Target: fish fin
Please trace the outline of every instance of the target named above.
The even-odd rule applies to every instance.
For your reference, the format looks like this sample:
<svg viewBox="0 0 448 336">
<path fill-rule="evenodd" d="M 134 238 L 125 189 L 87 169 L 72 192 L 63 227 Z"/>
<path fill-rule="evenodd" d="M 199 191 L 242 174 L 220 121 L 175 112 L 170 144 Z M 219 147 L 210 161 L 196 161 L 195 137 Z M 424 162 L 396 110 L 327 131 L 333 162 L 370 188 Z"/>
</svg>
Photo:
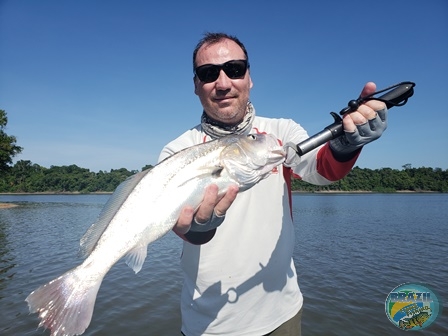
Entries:
<svg viewBox="0 0 448 336">
<path fill-rule="evenodd" d="M 79 255 L 85 258 L 92 252 L 100 238 L 119 209 L 121 207 L 137 184 L 143 179 L 150 170 L 146 170 L 133 175 L 128 178 L 119 185 L 109 199 L 103 208 L 96 222 L 92 224 L 80 240 L 80 244 Z"/>
<path fill-rule="evenodd" d="M 51 329 L 51 335 L 79 335 L 83 333 L 90 323 L 97 294 L 103 277 L 100 277 L 89 286 L 89 282 L 83 281 L 85 277 L 81 269 L 77 268 L 68 272 L 33 291 L 26 299 L 29 307 L 30 313 L 38 313 L 41 320 L 38 326 Z"/>
<path fill-rule="evenodd" d="M 189 182 L 193 180 L 199 180 L 205 177 L 212 176 L 216 178 L 218 178 L 224 168 L 221 166 L 215 166 L 211 167 L 204 167 L 200 170 L 203 172 L 191 178 L 183 181 L 184 182 L 176 187 L 181 187 L 185 185 Z"/>
<path fill-rule="evenodd" d="M 147 254 L 147 246 L 138 246 L 129 251 L 128 253 L 125 257 L 125 261 L 127 265 L 137 273 L 140 271 L 146 258 Z"/>
</svg>

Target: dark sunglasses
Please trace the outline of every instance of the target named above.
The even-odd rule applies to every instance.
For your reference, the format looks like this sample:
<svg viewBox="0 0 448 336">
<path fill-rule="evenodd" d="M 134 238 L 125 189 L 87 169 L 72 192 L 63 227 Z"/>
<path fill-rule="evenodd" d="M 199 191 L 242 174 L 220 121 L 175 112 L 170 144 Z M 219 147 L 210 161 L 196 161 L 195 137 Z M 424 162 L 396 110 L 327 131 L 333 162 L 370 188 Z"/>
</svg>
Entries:
<svg viewBox="0 0 448 336">
<path fill-rule="evenodd" d="M 195 73 L 201 82 L 210 83 L 215 81 L 218 79 L 221 69 L 231 79 L 239 79 L 244 77 L 248 68 L 249 68 L 249 64 L 247 60 L 233 60 L 220 64 L 206 64 L 195 68 Z"/>
</svg>

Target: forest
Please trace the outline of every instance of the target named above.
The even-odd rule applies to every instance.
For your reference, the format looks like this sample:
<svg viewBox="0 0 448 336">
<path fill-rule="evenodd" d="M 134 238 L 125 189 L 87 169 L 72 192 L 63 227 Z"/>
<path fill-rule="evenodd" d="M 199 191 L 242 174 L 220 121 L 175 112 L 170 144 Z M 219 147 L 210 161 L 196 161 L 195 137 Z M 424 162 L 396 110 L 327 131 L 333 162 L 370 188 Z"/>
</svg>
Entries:
<svg viewBox="0 0 448 336">
<path fill-rule="evenodd" d="M 28 160 L 20 160 L 6 170 L 0 171 L 0 193 L 78 193 L 113 192 L 118 185 L 128 177 L 138 172 L 134 170 L 130 171 L 124 168 L 112 169 L 108 172 L 104 171 L 94 172 L 76 165 L 43 167 Z M 354 192 L 362 191 L 383 193 L 400 191 L 421 192 L 448 192 L 448 170 L 426 167 L 414 168 L 409 164 L 405 164 L 401 170 L 388 168 L 373 169 L 354 167 L 350 173 L 343 179 L 332 184 L 324 186 L 314 186 L 298 179 L 293 179 L 292 186 L 293 191 L 308 192 L 323 192 L 327 191 Z M 150 169 L 154 166 L 148 165 L 141 170 Z"/>
<path fill-rule="evenodd" d="M 6 111 L 0 109 L 0 193 L 86 193 L 113 192 L 120 183 L 130 176 L 138 172 L 137 170 L 130 171 L 125 168 L 113 169 L 106 171 L 93 172 L 88 169 L 79 167 L 77 165 L 44 167 L 29 160 L 20 160 L 13 164 L 13 157 L 21 153 L 23 148 L 18 146 L 16 136 L 6 134 L 6 128 L 8 120 Z M 323 192 L 327 191 L 342 192 L 395 192 L 399 191 L 422 192 L 448 192 L 448 170 L 426 167 L 414 168 L 409 163 L 402 166 L 402 170 L 388 168 L 374 169 L 354 167 L 350 173 L 343 179 L 332 184 L 324 186 L 315 186 L 298 179 L 292 180 L 292 190 L 303 192 Z M 151 169 L 153 165 L 146 165 L 142 170 Z"/>
</svg>

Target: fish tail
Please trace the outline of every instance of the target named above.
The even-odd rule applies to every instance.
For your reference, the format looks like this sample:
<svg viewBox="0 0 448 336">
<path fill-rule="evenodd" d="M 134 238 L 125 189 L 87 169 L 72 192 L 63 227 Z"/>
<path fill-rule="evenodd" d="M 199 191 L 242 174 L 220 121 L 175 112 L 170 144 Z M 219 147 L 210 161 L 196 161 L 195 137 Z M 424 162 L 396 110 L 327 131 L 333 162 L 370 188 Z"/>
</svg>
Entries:
<svg viewBox="0 0 448 336">
<path fill-rule="evenodd" d="M 99 276 L 97 281 L 85 281 L 86 275 L 80 265 L 78 267 L 65 273 L 61 276 L 38 288 L 29 295 L 26 299 L 29 307 L 30 313 L 38 313 L 41 320 L 38 327 L 43 327 L 51 330 L 51 336 L 64 336 L 79 335 L 83 333 L 90 323 L 97 294 L 103 277 Z"/>
</svg>

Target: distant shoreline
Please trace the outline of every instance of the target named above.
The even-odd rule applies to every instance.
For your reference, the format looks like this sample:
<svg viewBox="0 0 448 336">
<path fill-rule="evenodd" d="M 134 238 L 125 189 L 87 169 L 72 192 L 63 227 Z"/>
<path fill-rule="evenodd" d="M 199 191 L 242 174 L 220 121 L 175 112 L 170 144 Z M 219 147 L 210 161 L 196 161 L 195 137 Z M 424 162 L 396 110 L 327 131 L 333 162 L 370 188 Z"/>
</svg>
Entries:
<svg viewBox="0 0 448 336">
<path fill-rule="evenodd" d="M 293 190 L 292 193 L 303 194 L 308 194 L 312 193 L 317 194 L 339 194 L 337 193 L 346 194 L 364 194 L 373 193 L 371 194 L 378 193 L 440 193 L 435 191 L 422 191 L 400 190 L 396 190 L 389 192 L 368 191 L 364 190 L 353 190 L 349 191 L 337 190 L 310 191 Z M 78 192 L 0 192 L 0 196 L 2 195 L 6 196 L 11 195 L 110 195 L 114 192 L 90 192 L 86 193 Z"/>
<path fill-rule="evenodd" d="M 21 192 L 19 193 L 0 193 L 0 195 L 6 195 L 4 196 L 11 195 L 109 195 L 114 192 L 93 192 L 89 193 L 73 192 L 39 192 L 31 193 Z M 293 194 L 374 194 L 380 192 L 370 191 L 364 191 L 360 190 L 356 191 L 344 191 L 329 190 L 325 191 L 292 191 Z M 434 191 L 417 191 L 401 190 L 397 190 L 390 193 L 439 193 Z M 19 206 L 19 205 L 11 203 L 0 203 L 0 209 L 4 209 L 13 208 Z"/>
<path fill-rule="evenodd" d="M 368 191 L 358 190 L 347 191 L 337 190 L 327 190 L 325 191 L 292 191 L 293 194 L 297 193 L 298 194 L 302 193 L 303 194 L 309 193 L 320 194 L 373 194 L 379 194 L 379 193 L 383 194 L 404 193 L 440 193 L 436 191 L 422 191 L 400 190 L 396 190 L 389 192 Z"/>
<path fill-rule="evenodd" d="M 9 195 L 90 195 L 88 194 L 95 195 L 105 195 L 112 194 L 112 192 L 94 192 L 90 193 L 72 192 L 35 192 L 31 193 L 23 192 L 19 192 L 17 193 L 0 193 L 0 195 L 8 196 Z M 3 209 L 7 209 L 16 207 L 20 206 L 18 204 L 10 203 L 4 203 L 0 202 L 0 210 Z"/>
<path fill-rule="evenodd" d="M 0 192 L 0 195 L 51 195 L 102 195 L 111 194 L 114 192 L 90 192 L 86 193 L 78 192 Z"/>
<path fill-rule="evenodd" d="M 336 193 L 345 193 L 349 194 L 351 193 L 355 194 L 360 193 L 438 193 L 438 191 L 427 191 L 421 190 L 423 191 L 401 190 L 394 190 L 390 192 L 384 192 L 361 190 L 349 190 L 351 191 L 336 190 L 309 191 L 294 190 L 293 189 L 292 193 L 327 193 L 331 194 Z M 89 192 L 85 193 L 81 192 L 0 192 L 0 195 L 6 195 L 4 196 L 11 195 L 104 195 L 113 194 L 113 192 L 103 192 Z"/>
</svg>

